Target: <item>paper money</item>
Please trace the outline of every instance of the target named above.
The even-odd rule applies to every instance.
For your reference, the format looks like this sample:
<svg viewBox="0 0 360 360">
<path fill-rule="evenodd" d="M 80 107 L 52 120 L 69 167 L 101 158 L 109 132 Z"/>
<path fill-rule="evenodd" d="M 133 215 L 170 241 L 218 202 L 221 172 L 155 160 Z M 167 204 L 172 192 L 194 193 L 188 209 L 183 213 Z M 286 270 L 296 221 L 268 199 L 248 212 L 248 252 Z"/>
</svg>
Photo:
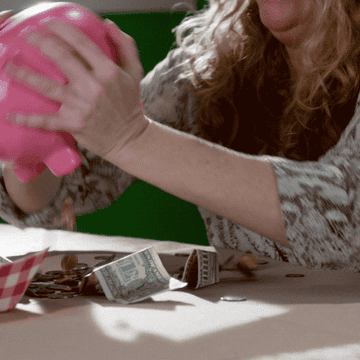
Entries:
<svg viewBox="0 0 360 360">
<path fill-rule="evenodd" d="M 127 256 L 94 270 L 94 272 L 98 279 L 106 296 L 109 300 L 116 301 L 123 304 L 135 303 L 146 299 L 158 293 L 169 290 L 176 290 L 184 287 L 188 284 L 171 277 L 167 272 L 155 250 L 150 247 Z"/>
<path fill-rule="evenodd" d="M 219 257 L 218 253 L 196 249 L 194 249 L 186 262 L 182 278 L 181 280 L 188 283 L 188 287 L 192 289 L 196 289 L 207 286 L 212 285 L 219 282 Z"/>
</svg>

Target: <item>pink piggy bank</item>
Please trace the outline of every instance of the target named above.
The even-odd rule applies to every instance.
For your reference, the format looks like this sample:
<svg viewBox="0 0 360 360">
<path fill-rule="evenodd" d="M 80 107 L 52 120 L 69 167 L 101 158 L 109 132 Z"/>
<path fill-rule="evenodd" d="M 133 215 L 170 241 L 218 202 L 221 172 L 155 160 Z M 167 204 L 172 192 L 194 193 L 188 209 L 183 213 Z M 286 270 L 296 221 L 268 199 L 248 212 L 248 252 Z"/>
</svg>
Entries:
<svg viewBox="0 0 360 360">
<path fill-rule="evenodd" d="M 116 62 L 117 54 L 111 36 L 103 22 L 103 19 L 80 5 L 64 2 L 56 3 L 40 3 L 21 12 L 12 17 L 0 26 L 0 159 L 13 164 L 16 175 L 23 183 L 36 178 L 47 166 L 57 177 L 71 174 L 82 164 L 81 154 L 76 150 L 76 142 L 70 133 L 23 127 L 13 124 L 6 119 L 6 114 L 13 113 L 34 114 L 39 113 L 56 113 L 60 108 L 61 104 L 42 95 L 28 87 L 15 82 L 6 74 L 4 70 L 8 61 L 12 60 L 16 65 L 26 67 L 39 74 L 66 85 L 67 80 L 54 63 L 36 48 L 27 42 L 24 35 L 35 30 L 46 33 L 50 32 L 41 24 L 42 20 L 54 18 L 75 26 L 91 39 L 110 59 Z"/>
</svg>

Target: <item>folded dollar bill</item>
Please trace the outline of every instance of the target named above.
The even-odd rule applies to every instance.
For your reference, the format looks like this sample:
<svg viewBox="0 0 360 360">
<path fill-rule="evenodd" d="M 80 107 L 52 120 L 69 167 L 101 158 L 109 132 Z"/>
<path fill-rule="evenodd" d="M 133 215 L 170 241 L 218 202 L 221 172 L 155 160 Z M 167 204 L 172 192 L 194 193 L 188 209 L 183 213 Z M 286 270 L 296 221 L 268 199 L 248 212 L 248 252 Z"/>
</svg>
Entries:
<svg viewBox="0 0 360 360">
<path fill-rule="evenodd" d="M 184 287 L 188 284 L 170 276 L 164 267 L 156 251 L 151 247 L 142 250 L 95 269 L 94 273 L 98 279 L 105 294 L 108 299 L 114 301 L 124 304 L 135 303 L 146 299 L 158 293 L 169 290 L 176 290 Z"/>
<path fill-rule="evenodd" d="M 181 281 L 188 283 L 188 287 L 192 289 L 196 289 L 215 284 L 219 282 L 219 257 L 218 253 L 196 249 L 195 248 L 187 260 L 182 277 Z"/>
</svg>

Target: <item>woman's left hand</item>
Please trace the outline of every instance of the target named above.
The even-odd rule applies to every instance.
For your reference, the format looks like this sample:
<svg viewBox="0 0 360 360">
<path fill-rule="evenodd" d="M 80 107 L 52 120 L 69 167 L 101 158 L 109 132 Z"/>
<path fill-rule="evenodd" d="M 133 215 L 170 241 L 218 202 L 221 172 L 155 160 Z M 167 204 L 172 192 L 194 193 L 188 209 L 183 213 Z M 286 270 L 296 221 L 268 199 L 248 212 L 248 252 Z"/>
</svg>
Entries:
<svg viewBox="0 0 360 360">
<path fill-rule="evenodd" d="M 58 66 L 68 80 L 68 84 L 64 85 L 13 64 L 6 70 L 13 78 L 45 96 L 62 104 L 58 113 L 41 115 L 11 115 L 8 120 L 33 128 L 41 128 L 53 131 L 62 131 L 71 133 L 78 143 L 88 150 L 105 159 L 110 158 L 110 154 L 118 153 L 134 140 L 146 129 L 149 122 L 145 117 L 140 101 L 140 82 L 144 74 L 134 39 L 124 33 L 113 23 L 104 22 L 108 28 L 112 37 L 116 42 L 115 46 L 118 53 L 119 65 L 108 58 L 96 44 L 75 27 L 68 24 L 51 20 L 46 25 L 54 35 L 46 36 L 36 33 L 37 39 L 31 40 L 27 35 L 28 40 L 36 46 Z M 80 54 L 82 58 L 75 56 L 74 51 Z"/>
</svg>

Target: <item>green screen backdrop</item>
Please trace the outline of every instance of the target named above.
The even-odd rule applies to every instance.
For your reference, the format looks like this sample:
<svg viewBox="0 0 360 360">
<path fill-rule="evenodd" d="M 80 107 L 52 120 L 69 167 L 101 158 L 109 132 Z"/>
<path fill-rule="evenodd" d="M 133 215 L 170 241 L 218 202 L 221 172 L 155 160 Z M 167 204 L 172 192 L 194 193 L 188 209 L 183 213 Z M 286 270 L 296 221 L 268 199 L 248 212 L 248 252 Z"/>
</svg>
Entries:
<svg viewBox="0 0 360 360">
<path fill-rule="evenodd" d="M 208 245 L 207 237 L 204 223 L 195 205 L 186 202 L 140 180 L 134 183 L 115 201 L 107 208 L 77 217 L 77 232 L 115 236 L 124 236 L 189 243 L 203 245 Z M 174 48 L 175 35 L 171 30 L 180 23 L 186 14 L 182 12 L 174 13 L 101 13 L 100 15 L 113 21 L 126 33 L 135 39 L 138 47 L 142 64 L 146 74 L 154 68 L 156 64 L 163 60 L 169 51 Z M 202 9 L 207 2 L 199 0 L 198 9 Z M 0 222 L 5 223 L 0 217 Z"/>
</svg>

